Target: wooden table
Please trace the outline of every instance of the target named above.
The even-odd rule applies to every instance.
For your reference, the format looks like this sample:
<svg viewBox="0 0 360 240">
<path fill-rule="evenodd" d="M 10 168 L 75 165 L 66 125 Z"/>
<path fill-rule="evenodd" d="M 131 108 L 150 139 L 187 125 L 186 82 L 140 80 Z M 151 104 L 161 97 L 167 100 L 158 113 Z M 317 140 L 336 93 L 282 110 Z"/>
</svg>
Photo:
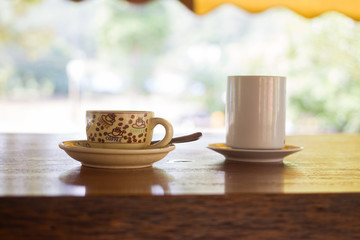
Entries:
<svg viewBox="0 0 360 240">
<path fill-rule="evenodd" d="M 286 144 L 303 146 L 305 150 L 286 157 L 283 164 L 249 164 L 225 161 L 223 156 L 206 148 L 209 143 L 224 142 L 224 134 L 204 134 L 203 138 L 196 142 L 176 145 L 176 149 L 165 158 L 154 164 L 153 168 L 133 170 L 109 170 L 81 167 L 80 163 L 70 158 L 57 146 L 60 141 L 79 138 L 84 136 L 52 135 L 2 134 L 0 138 L 0 239 L 134 239 L 138 238 L 155 239 L 360 239 L 360 135 L 333 135 L 289 136 Z"/>
</svg>

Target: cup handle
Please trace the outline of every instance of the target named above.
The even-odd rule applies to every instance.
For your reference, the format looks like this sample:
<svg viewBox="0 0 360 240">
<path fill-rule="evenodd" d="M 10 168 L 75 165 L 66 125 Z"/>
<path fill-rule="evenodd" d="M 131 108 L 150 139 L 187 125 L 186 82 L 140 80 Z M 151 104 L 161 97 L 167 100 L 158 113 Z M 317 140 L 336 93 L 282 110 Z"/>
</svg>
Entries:
<svg viewBox="0 0 360 240">
<path fill-rule="evenodd" d="M 150 121 L 149 127 L 151 130 L 156 127 L 155 126 L 159 124 L 163 126 L 165 129 L 165 134 L 164 138 L 160 141 L 154 144 L 149 145 L 148 149 L 149 148 L 158 148 L 163 147 L 169 144 L 172 139 L 173 135 L 173 128 L 170 122 L 162 118 L 151 118 Z"/>
</svg>

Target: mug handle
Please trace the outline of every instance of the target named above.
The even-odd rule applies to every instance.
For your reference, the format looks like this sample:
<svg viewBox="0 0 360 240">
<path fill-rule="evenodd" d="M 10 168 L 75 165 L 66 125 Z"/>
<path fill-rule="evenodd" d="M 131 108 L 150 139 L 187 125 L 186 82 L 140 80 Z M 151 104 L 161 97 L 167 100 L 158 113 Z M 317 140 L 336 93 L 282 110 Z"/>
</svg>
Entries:
<svg viewBox="0 0 360 240">
<path fill-rule="evenodd" d="M 170 122 L 162 118 L 151 118 L 150 121 L 149 127 L 151 130 L 155 128 L 155 126 L 159 124 L 163 126 L 165 129 L 165 134 L 164 138 L 160 141 L 154 144 L 149 145 L 148 148 L 160 148 L 165 146 L 169 144 L 172 139 L 173 135 L 173 128 Z"/>
</svg>

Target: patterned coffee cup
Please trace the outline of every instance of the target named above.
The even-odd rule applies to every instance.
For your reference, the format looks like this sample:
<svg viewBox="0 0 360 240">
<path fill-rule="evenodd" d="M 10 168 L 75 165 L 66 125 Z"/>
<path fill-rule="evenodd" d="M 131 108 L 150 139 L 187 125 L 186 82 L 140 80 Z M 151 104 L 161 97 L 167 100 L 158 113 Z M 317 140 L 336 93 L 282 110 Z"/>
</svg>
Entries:
<svg viewBox="0 0 360 240">
<path fill-rule="evenodd" d="M 168 145 L 173 136 L 173 129 L 171 123 L 162 118 L 155 118 L 153 112 L 149 111 L 98 111 L 86 111 L 86 117 L 87 123 L 86 130 L 88 143 L 91 147 L 102 148 L 127 149 L 159 148 Z M 154 127 L 159 124 L 162 125 L 166 131 L 164 138 L 159 143 L 151 144 Z"/>
</svg>

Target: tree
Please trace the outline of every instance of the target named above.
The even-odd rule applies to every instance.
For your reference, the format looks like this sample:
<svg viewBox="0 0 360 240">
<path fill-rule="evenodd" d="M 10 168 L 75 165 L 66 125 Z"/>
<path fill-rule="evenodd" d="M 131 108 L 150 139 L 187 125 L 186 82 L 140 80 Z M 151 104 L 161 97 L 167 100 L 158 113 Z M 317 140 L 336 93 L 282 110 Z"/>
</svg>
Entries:
<svg viewBox="0 0 360 240">
<path fill-rule="evenodd" d="M 101 17 L 99 20 L 98 34 L 99 52 L 99 56 L 119 68 L 128 75 L 134 90 L 143 93 L 147 92 L 144 82 L 152 76 L 152 72 L 160 55 L 166 50 L 166 40 L 168 36 L 169 21 L 169 17 L 166 9 L 161 1 L 154 1 L 145 5 L 137 5 L 131 4 L 125 1 L 111 0 L 105 0 L 104 5 L 100 12 Z"/>
</svg>

